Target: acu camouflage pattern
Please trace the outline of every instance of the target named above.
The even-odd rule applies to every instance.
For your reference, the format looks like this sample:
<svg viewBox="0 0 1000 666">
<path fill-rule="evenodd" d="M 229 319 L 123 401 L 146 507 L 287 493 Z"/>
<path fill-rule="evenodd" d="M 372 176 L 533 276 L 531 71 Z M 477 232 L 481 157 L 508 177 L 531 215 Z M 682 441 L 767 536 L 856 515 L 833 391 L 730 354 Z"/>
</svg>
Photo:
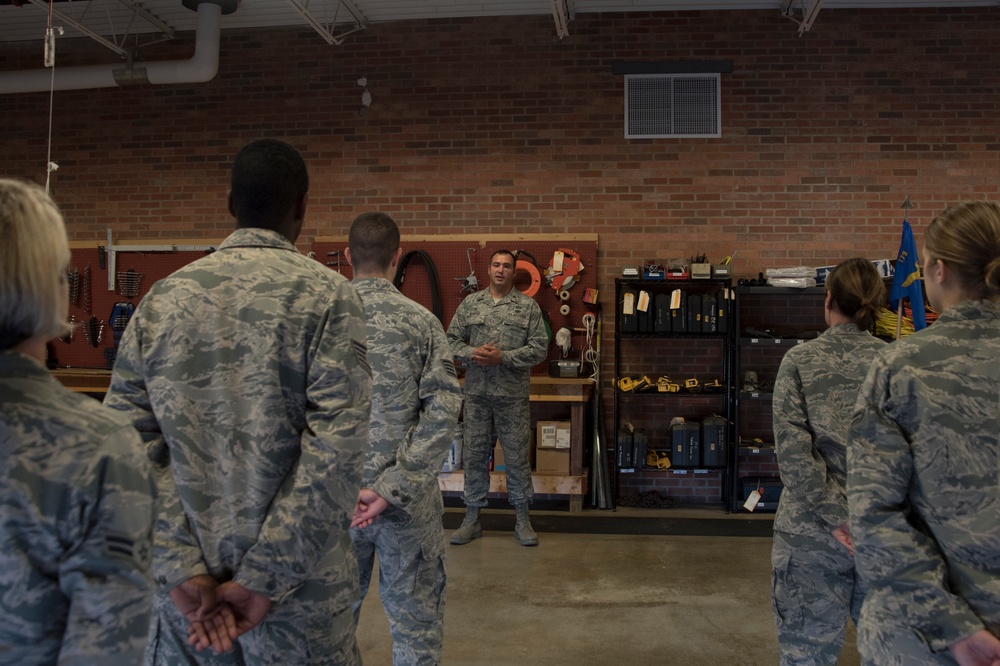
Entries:
<svg viewBox="0 0 1000 666">
<path fill-rule="evenodd" d="M 155 509 L 153 477 L 138 434 L 126 422 L 89 397 L 69 391 L 35 360 L 14 351 L 0 352 L 0 451 L 3 474 L 0 484 L 0 664 L 14 666 L 53 664 L 73 665 L 140 664 L 148 633 L 153 585 L 150 570 Z"/>
<path fill-rule="evenodd" d="M 447 335 L 455 361 L 462 362 L 466 370 L 464 390 L 465 395 L 497 396 L 529 398 L 530 368 L 545 359 L 549 342 L 540 306 L 532 299 L 514 288 L 495 304 L 488 288 L 467 296 L 461 303 L 447 330 Z M 491 342 L 495 343 L 502 351 L 502 363 L 496 366 L 486 367 L 471 362 L 472 350 Z"/>
<path fill-rule="evenodd" d="M 782 359 L 775 381 L 773 400 L 773 425 L 779 471 L 784 486 L 775 518 L 775 531 L 811 537 L 820 542 L 842 549 L 830 532 L 848 520 L 846 493 L 846 444 L 851 415 L 862 383 L 873 360 L 886 343 L 861 330 L 853 322 L 829 327 L 817 338 L 789 349 Z"/>
<path fill-rule="evenodd" d="M 852 532 L 859 570 L 871 585 L 859 627 L 859 649 L 866 663 L 891 664 L 954 664 L 946 646 L 983 628 L 1000 637 L 1000 456 L 998 450 L 1000 414 L 1000 305 L 987 301 L 967 301 L 945 310 L 933 325 L 887 347 L 875 361 L 865 381 L 855 409 L 848 450 L 848 494 Z"/>
<path fill-rule="evenodd" d="M 448 338 L 455 360 L 463 363 L 466 369 L 464 391 L 464 501 L 469 506 L 485 507 L 489 487 L 488 458 L 498 436 L 505 455 L 508 500 L 513 504 L 530 502 L 533 496 L 529 455 L 530 433 L 529 397 L 530 393 L 530 368 L 545 359 L 549 341 L 540 307 L 533 299 L 513 288 L 496 303 L 487 289 L 471 294 L 462 301 L 447 331 Z M 471 361 L 472 350 L 490 342 L 495 342 L 502 352 L 502 364 L 490 367 L 477 365 Z"/>
<path fill-rule="evenodd" d="M 391 504 L 371 526 L 350 530 L 360 568 L 360 594 L 353 608 L 357 618 L 370 585 L 375 557 L 379 561 L 380 595 L 393 638 L 393 662 L 396 666 L 440 663 L 443 634 L 445 578 L 442 503 L 437 477 L 450 446 L 461 405 L 461 392 L 446 335 L 438 320 L 428 310 L 404 296 L 385 278 L 356 278 L 353 283 L 364 305 L 367 322 L 368 359 L 373 371 L 373 388 L 368 450 L 361 485 L 373 489 Z"/>
<path fill-rule="evenodd" d="M 867 587 L 863 579 L 857 574 L 854 559 L 843 545 L 836 549 L 809 537 L 775 532 L 772 553 L 772 607 L 777 629 L 782 666 L 813 666 L 837 664 L 844 640 L 848 615 L 857 625 Z"/>
<path fill-rule="evenodd" d="M 848 614 L 857 624 L 865 587 L 856 577 L 853 556 L 832 536 L 832 530 L 848 520 L 846 493 L 846 443 L 851 414 L 868 367 L 885 343 L 849 322 L 830 327 L 816 339 L 793 347 L 783 356 L 775 382 L 773 402 L 773 425 L 779 471 L 784 486 L 775 518 L 772 557 L 772 602 L 784 664 L 836 664 L 843 642 Z"/>
<path fill-rule="evenodd" d="M 235 230 L 217 250 L 156 283 L 141 302 L 123 335 L 106 404 L 127 414 L 143 436 L 149 456 L 158 467 L 163 499 L 155 540 L 154 573 L 161 595 L 194 575 L 207 573 L 220 581 L 232 580 L 277 602 L 266 619 L 238 641 L 249 663 L 346 664 L 333 658 L 340 649 L 355 656 L 351 608 L 358 591 L 357 569 L 348 529 L 356 502 L 367 439 L 371 380 L 365 356 L 364 314 L 357 295 L 347 279 L 298 253 L 289 240 L 268 229 Z M 164 595 L 152 630 L 148 663 L 176 664 L 187 648 L 177 632 L 183 621 Z M 197 663 L 220 663 L 207 649 Z"/>
<path fill-rule="evenodd" d="M 497 439 L 500 441 L 505 461 L 505 476 L 509 503 L 514 505 L 531 502 L 533 498 L 533 488 L 530 461 L 530 406 L 528 398 L 492 397 L 477 395 L 465 395 L 463 434 L 463 463 L 464 473 L 463 500 L 467 506 L 484 507 L 488 505 L 487 496 L 489 489 L 489 457 Z"/>
</svg>

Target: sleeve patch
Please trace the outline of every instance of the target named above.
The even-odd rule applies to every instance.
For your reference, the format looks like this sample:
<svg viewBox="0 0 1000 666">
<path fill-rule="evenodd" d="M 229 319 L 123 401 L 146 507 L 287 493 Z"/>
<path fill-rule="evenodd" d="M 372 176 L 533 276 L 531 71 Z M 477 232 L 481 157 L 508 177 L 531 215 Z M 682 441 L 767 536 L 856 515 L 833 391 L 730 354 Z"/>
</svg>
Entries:
<svg viewBox="0 0 1000 666">
<path fill-rule="evenodd" d="M 360 366 L 364 368 L 367 374 L 371 376 L 372 372 L 369 364 L 367 360 L 367 347 L 364 341 L 357 340 L 352 338 L 350 342 L 355 354 L 357 360 Z"/>
<path fill-rule="evenodd" d="M 107 533 L 105 536 L 105 549 L 108 556 L 133 560 L 145 566 L 149 565 L 151 558 L 151 552 L 148 542 L 143 540 L 137 541 L 129 536 L 117 533 Z"/>
</svg>

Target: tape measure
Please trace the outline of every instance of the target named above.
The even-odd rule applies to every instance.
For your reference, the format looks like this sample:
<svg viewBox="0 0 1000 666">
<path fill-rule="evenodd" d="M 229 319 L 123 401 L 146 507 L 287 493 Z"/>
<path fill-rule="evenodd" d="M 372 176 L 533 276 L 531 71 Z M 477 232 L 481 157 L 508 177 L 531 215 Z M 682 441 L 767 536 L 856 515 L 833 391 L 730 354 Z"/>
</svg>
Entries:
<svg viewBox="0 0 1000 666">
<path fill-rule="evenodd" d="M 518 259 L 516 262 L 516 270 L 522 270 L 528 273 L 530 277 L 530 283 L 527 288 L 520 291 L 527 296 L 534 297 L 539 291 L 541 283 L 541 277 L 538 268 L 530 261 Z"/>
</svg>

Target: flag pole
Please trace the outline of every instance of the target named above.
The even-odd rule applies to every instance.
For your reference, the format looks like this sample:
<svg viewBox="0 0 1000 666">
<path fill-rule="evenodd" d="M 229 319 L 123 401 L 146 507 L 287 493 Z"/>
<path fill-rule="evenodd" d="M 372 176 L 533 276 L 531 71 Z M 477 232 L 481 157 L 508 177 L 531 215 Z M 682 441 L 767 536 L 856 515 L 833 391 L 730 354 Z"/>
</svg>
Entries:
<svg viewBox="0 0 1000 666">
<path fill-rule="evenodd" d="M 895 340 L 899 340 L 901 336 L 901 328 L 904 309 L 904 299 L 900 298 L 898 302 Z M 908 221 L 908 212 L 913 206 L 907 193 L 901 206 L 904 211 L 904 222 Z"/>
</svg>

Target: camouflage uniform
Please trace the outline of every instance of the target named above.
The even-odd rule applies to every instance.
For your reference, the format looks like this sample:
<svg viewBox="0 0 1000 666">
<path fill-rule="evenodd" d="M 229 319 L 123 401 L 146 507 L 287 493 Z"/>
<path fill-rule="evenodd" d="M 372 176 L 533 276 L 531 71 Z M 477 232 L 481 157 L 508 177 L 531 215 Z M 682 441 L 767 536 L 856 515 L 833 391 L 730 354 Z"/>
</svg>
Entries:
<svg viewBox="0 0 1000 666">
<path fill-rule="evenodd" d="M 870 363 L 885 343 L 848 322 L 827 328 L 817 339 L 794 347 L 783 357 L 775 383 L 773 403 L 773 426 L 780 473 L 784 486 L 775 519 L 772 558 L 772 606 L 778 631 L 782 664 L 836 664 L 843 643 L 848 614 L 857 622 L 866 586 L 856 575 L 853 557 L 832 535 L 832 530 L 847 521 L 846 478 L 846 441 L 853 407 Z"/>
<path fill-rule="evenodd" d="M 353 281 L 364 305 L 367 318 L 368 359 L 373 369 L 373 392 L 368 451 L 361 484 L 374 490 L 389 502 L 389 506 L 370 527 L 351 529 L 361 576 L 361 593 L 354 607 L 357 617 L 369 587 L 376 553 L 379 561 L 379 591 L 393 638 L 393 664 L 440 664 L 443 633 L 445 583 L 443 505 L 436 477 L 450 447 L 461 404 L 461 393 L 444 330 L 431 312 L 404 296 L 385 278 L 360 278 Z"/>
<path fill-rule="evenodd" d="M 946 647 L 984 628 L 1000 637 L 1000 448 L 998 442 L 1000 379 L 1000 305 L 986 301 L 967 301 L 946 309 L 932 326 L 889 346 L 874 362 L 864 384 L 855 409 L 848 453 L 848 496 L 858 568 L 871 585 L 859 626 L 859 649 L 866 664 L 955 664 Z"/>
<path fill-rule="evenodd" d="M 104 409 L 97 401 L 64 388 L 40 363 L 16 351 L 4 351 L 0 353 L 0 445 L 3 474 L 0 484 L 0 664 L 21 666 L 39 664 L 91 665 L 140 663 L 146 642 L 150 620 L 152 532 L 155 516 L 154 481 L 137 432 L 123 419 Z"/>
<path fill-rule="evenodd" d="M 455 359 L 466 367 L 464 391 L 464 502 L 470 507 L 484 507 L 489 489 L 488 459 L 495 441 L 494 430 L 501 443 L 506 465 L 506 480 L 509 502 L 514 505 L 530 502 L 533 496 L 529 451 L 530 414 L 529 410 L 530 368 L 547 356 L 548 337 L 540 307 L 533 299 L 513 288 L 501 300 L 494 302 L 489 288 L 472 294 L 462 301 L 446 333 Z M 491 342 L 495 343 L 502 353 L 502 364 L 487 367 L 471 362 L 472 350 Z"/>
<path fill-rule="evenodd" d="M 351 606 L 358 594 L 358 574 L 348 527 L 356 504 L 367 437 L 371 382 L 365 354 L 363 309 L 352 286 L 343 277 L 298 253 L 293 245 L 276 231 L 246 228 L 235 231 L 213 252 L 156 283 L 140 304 L 123 335 L 106 404 L 125 412 L 143 435 L 150 458 L 157 466 L 162 500 L 154 551 L 154 576 L 159 586 L 147 662 L 154 663 L 350 664 L 359 661 Z M 239 639 L 238 649 L 217 659 L 208 649 L 195 656 L 186 644 L 186 623 L 166 594 L 178 584 L 200 573 L 237 583 L 276 602 L 262 623 Z"/>
</svg>

